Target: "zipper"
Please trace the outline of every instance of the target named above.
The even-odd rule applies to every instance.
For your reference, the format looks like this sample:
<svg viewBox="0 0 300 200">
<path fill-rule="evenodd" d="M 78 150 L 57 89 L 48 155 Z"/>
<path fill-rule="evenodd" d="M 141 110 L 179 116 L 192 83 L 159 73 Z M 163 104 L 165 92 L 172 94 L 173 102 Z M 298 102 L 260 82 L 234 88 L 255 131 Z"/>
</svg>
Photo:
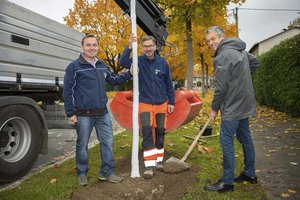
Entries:
<svg viewBox="0 0 300 200">
<path fill-rule="evenodd" d="M 99 99 L 100 108 L 102 108 L 101 95 L 101 90 L 99 77 L 97 71 L 97 66 L 95 65 L 94 71 L 96 75 L 98 84 Z"/>
</svg>

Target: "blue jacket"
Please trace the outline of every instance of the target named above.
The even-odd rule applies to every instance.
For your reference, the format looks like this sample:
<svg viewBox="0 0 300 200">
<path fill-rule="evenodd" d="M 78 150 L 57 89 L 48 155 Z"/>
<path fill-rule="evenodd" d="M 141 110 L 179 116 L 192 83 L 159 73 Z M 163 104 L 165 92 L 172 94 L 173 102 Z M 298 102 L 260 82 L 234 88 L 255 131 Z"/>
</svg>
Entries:
<svg viewBox="0 0 300 200">
<path fill-rule="evenodd" d="M 103 114 L 107 112 L 106 105 L 108 99 L 106 93 L 106 82 L 112 85 L 118 85 L 123 84 L 132 77 L 129 71 L 126 72 L 119 75 L 114 75 L 110 70 L 108 66 L 103 62 L 99 60 L 96 63 L 95 67 L 89 63 L 80 55 L 79 58 L 70 63 L 66 69 L 66 72 L 64 78 L 64 87 L 63 91 L 64 105 L 67 116 L 80 115 L 87 116 L 92 115 L 99 115 Z"/>
<path fill-rule="evenodd" d="M 138 57 L 139 75 L 139 101 L 144 103 L 151 104 L 159 105 L 163 103 L 168 100 L 170 105 L 174 105 L 175 101 L 174 89 L 168 64 L 166 60 L 162 57 L 156 54 L 155 53 L 154 59 L 150 60 L 144 55 Z M 132 64 L 132 60 L 130 57 L 131 50 L 127 46 L 121 56 L 119 61 L 119 65 L 129 69 Z"/>
</svg>

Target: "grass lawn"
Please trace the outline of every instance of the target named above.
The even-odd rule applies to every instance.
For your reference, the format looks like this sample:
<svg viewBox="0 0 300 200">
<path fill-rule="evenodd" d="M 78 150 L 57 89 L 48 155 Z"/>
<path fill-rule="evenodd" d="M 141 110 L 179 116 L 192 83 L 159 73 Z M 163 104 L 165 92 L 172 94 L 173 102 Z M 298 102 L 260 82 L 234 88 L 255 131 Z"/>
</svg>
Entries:
<svg viewBox="0 0 300 200">
<path fill-rule="evenodd" d="M 214 152 L 208 153 L 201 153 L 196 147 L 186 161 L 190 163 L 199 170 L 197 175 L 198 183 L 194 189 L 187 191 L 183 199 L 190 200 L 194 200 L 201 199 L 205 200 L 210 199 L 231 199 L 268 199 L 266 193 L 260 184 L 236 184 L 235 191 L 226 193 L 207 192 L 202 189 L 207 184 L 213 183 L 218 180 L 222 173 L 222 155 L 218 137 L 204 138 L 206 142 L 203 146 L 212 148 Z M 16 188 L 4 191 L 0 193 L 0 200 L 17 200 L 21 199 L 30 200 L 51 200 L 68 199 L 70 195 L 77 187 L 77 183 L 75 169 L 75 160 L 71 159 L 59 165 L 32 176 L 26 180 Z M 187 150 L 192 141 L 182 136 L 187 135 L 194 137 L 199 131 L 199 127 L 204 124 L 208 116 L 209 105 L 205 105 L 201 111 L 200 116 L 190 123 L 173 132 L 166 135 L 165 142 L 165 151 L 178 158 L 181 158 Z M 115 136 L 114 150 L 116 163 L 120 159 L 131 156 L 131 145 L 132 137 L 130 132 L 123 132 Z M 99 146 L 97 145 L 89 150 L 89 180 L 90 184 L 96 183 L 99 163 Z M 243 165 L 243 156 L 241 147 L 237 141 L 235 142 L 236 156 L 236 176 L 242 171 Z M 213 134 L 219 133 L 219 119 L 211 124 L 213 127 Z M 209 95 L 207 98 L 210 99 Z"/>
</svg>

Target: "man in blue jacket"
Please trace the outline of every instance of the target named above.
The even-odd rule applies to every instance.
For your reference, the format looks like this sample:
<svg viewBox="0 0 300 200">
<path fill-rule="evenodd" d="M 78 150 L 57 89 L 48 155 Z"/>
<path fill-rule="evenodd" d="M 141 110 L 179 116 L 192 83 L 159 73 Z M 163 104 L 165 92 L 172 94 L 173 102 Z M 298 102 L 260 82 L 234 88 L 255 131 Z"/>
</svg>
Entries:
<svg viewBox="0 0 300 200">
<path fill-rule="evenodd" d="M 113 141 L 113 134 L 112 123 L 107 108 L 106 82 L 112 85 L 123 84 L 132 77 L 129 71 L 121 74 L 117 76 L 112 73 L 107 65 L 96 57 L 98 53 L 98 43 L 97 38 L 93 35 L 86 35 L 82 40 L 82 45 L 83 53 L 67 67 L 64 79 L 64 87 L 63 94 L 65 105 L 65 110 L 67 115 L 72 122 L 76 124 L 77 139 L 76 146 L 76 169 L 78 180 L 78 184 L 83 186 L 88 185 L 87 177 L 88 167 L 88 143 L 93 128 L 95 127 L 98 139 L 100 142 L 100 150 L 102 162 L 99 172 L 98 177 L 101 180 L 116 183 L 123 181 L 121 177 L 115 175 L 114 170 Z"/>
<path fill-rule="evenodd" d="M 164 155 L 164 139 L 166 124 L 166 116 L 174 111 L 175 96 L 170 72 L 168 64 L 164 58 L 156 54 L 156 40 L 151 36 L 144 36 L 141 41 L 143 55 L 138 57 L 139 75 L 139 112 L 140 122 L 143 138 L 143 142 L 142 142 L 144 162 L 146 169 L 143 175 L 144 178 L 152 178 L 154 174 L 155 170 L 163 171 L 163 167 L 162 163 Z M 132 34 L 129 40 L 129 45 L 124 51 L 120 58 L 119 65 L 129 69 L 132 64 L 132 60 L 130 57 L 132 46 L 132 42 L 138 41 L 137 40 L 136 36 Z M 154 133 L 152 133 L 152 129 L 155 129 Z"/>
<path fill-rule="evenodd" d="M 216 85 L 211 107 L 210 118 L 214 120 L 220 110 L 221 115 L 220 142 L 223 153 L 223 175 L 216 183 L 205 187 L 206 190 L 223 192 L 226 191 L 233 191 L 234 187 L 233 182 L 241 182 L 246 181 L 250 183 L 257 183 L 257 178 L 255 172 L 255 152 L 249 128 L 249 117 L 254 116 L 256 112 L 256 102 L 253 88 L 251 75 L 259 65 L 259 61 L 252 55 L 245 51 L 246 45 L 243 41 L 237 38 L 226 38 L 224 31 L 221 27 L 214 26 L 207 29 L 206 34 L 207 44 L 215 51 L 214 58 L 214 62 Z M 234 137 L 235 133 L 238 140 L 242 145 L 244 156 L 244 170 L 239 177 L 234 178 L 235 161 L 234 146 Z"/>
</svg>

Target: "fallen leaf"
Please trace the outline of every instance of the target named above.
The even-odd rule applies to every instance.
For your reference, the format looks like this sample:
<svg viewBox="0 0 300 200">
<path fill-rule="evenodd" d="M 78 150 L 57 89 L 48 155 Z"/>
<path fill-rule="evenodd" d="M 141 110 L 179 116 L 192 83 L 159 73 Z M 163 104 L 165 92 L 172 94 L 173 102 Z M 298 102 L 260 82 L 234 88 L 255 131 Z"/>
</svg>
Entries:
<svg viewBox="0 0 300 200">
<path fill-rule="evenodd" d="M 180 138 L 180 141 L 186 143 L 188 140 L 184 138 Z"/>
<path fill-rule="evenodd" d="M 268 154 L 265 154 L 266 157 L 270 157 L 272 155 Z"/>
<path fill-rule="evenodd" d="M 123 145 L 122 144 L 121 148 L 131 147 L 131 145 L 127 144 Z"/>
<path fill-rule="evenodd" d="M 273 152 L 277 152 L 279 150 L 275 149 L 271 149 L 273 150 L 269 150 L 269 153 Z"/>
<path fill-rule="evenodd" d="M 258 173 L 262 170 L 256 169 L 258 170 L 255 170 L 256 173 Z"/>
<path fill-rule="evenodd" d="M 202 153 L 206 153 L 205 149 L 202 147 L 204 146 L 198 145 L 198 151 L 200 151 Z"/>
<path fill-rule="evenodd" d="M 52 178 L 50 181 L 50 185 L 51 184 L 57 183 L 57 179 L 56 178 Z"/>
<path fill-rule="evenodd" d="M 297 162 L 289 162 L 290 164 L 296 166 L 297 164 Z"/>
<path fill-rule="evenodd" d="M 67 157 L 65 156 L 61 156 L 53 158 L 53 160 L 60 161 L 65 159 Z"/>
<path fill-rule="evenodd" d="M 288 192 L 291 193 L 295 194 L 297 192 L 294 190 L 288 189 Z"/>
<path fill-rule="evenodd" d="M 296 147 L 291 147 L 292 150 L 296 149 L 299 150 L 300 148 Z"/>
<path fill-rule="evenodd" d="M 281 196 L 282 197 L 286 198 L 290 196 L 290 195 L 286 193 L 282 193 Z"/>
<path fill-rule="evenodd" d="M 283 132 L 286 133 L 296 133 L 300 132 L 300 129 L 296 128 L 288 128 Z"/>
<path fill-rule="evenodd" d="M 214 152 L 213 151 L 213 149 L 208 147 L 204 147 L 205 151 L 208 153 Z"/>
<path fill-rule="evenodd" d="M 168 143 L 167 145 L 171 147 L 175 146 L 174 145 L 173 143 Z"/>
</svg>

